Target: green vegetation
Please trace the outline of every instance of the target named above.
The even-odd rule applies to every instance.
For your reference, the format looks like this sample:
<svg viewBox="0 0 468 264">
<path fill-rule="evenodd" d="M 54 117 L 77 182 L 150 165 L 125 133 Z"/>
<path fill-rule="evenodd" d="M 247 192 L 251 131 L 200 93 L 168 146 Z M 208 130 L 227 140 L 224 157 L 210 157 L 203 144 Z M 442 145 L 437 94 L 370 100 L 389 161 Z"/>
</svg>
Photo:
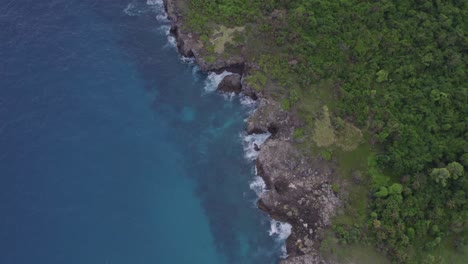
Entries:
<svg viewBox="0 0 468 264">
<path fill-rule="evenodd" d="M 192 0 L 189 5 L 188 26 L 201 36 L 203 43 L 213 39 L 221 25 L 227 28 L 245 27 L 245 36 L 229 37 L 230 44 L 242 42 L 244 55 L 258 66 L 247 80 L 256 90 L 278 99 L 283 108 L 297 114 L 305 124 L 295 130 L 293 138 L 300 141 L 300 149 L 309 154 L 319 154 L 326 159 L 338 159 L 343 180 L 350 182 L 356 180 L 355 171 L 360 170 L 359 184 L 344 184 L 350 199 L 344 215 L 337 218 L 334 230 L 341 243 L 364 242 L 387 254 L 390 259 L 397 262 L 418 263 L 422 262 L 433 263 L 462 260 L 466 253 L 468 206 L 467 150 L 468 124 L 468 36 L 468 1 L 414 0 L 337 0 Z M 213 50 L 221 51 L 220 44 L 211 44 Z M 341 192 L 343 188 L 334 187 Z"/>
<path fill-rule="evenodd" d="M 327 147 L 331 145 L 335 142 L 336 139 L 334 130 L 331 124 L 329 111 L 327 106 L 324 106 L 323 109 L 322 116 L 319 118 L 317 118 L 314 127 L 313 139 L 318 147 Z"/>
<path fill-rule="evenodd" d="M 210 41 L 214 46 L 214 51 L 219 54 L 223 53 L 226 45 L 232 43 L 234 38 L 235 34 L 239 34 L 243 32 L 244 31 L 244 27 L 240 27 L 226 28 L 225 26 L 221 25 L 218 29 L 214 30 L 212 37 Z"/>
<path fill-rule="evenodd" d="M 326 150 L 322 150 L 320 154 L 321 154 L 322 158 L 327 161 L 330 161 L 332 158 L 332 153 L 330 151 Z M 333 186 L 332 187 L 335 191 L 335 187 Z"/>
</svg>

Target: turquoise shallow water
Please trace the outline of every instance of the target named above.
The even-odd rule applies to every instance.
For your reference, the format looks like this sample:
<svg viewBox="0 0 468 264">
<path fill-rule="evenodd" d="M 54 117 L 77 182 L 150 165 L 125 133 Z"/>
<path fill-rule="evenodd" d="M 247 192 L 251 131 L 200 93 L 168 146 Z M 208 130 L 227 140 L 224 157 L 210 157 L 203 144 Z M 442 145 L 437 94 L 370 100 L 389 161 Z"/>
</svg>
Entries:
<svg viewBox="0 0 468 264">
<path fill-rule="evenodd" d="M 44 263 L 111 264 L 121 263 L 275 263 L 282 252 L 277 237 L 269 235 L 270 220 L 255 207 L 256 194 L 248 186 L 254 180 L 253 163 L 246 158 L 242 143 L 244 120 L 251 108 L 241 104 L 239 98 L 226 98 L 215 92 L 206 91 L 213 79 L 197 71 L 196 67 L 181 60 L 174 47 L 170 45 L 166 34 L 168 27 L 157 1 L 105 0 L 48 0 L 42 1 L 23 0 L 7 2 L 0 7 L 0 161 L 0 264 Z"/>
</svg>

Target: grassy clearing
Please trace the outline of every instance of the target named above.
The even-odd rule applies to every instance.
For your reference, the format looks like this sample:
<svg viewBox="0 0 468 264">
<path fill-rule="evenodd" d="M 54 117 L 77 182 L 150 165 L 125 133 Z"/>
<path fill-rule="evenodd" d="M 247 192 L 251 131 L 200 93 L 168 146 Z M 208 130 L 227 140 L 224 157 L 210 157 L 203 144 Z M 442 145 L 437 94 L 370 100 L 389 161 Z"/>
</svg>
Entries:
<svg viewBox="0 0 468 264">
<path fill-rule="evenodd" d="M 321 253 L 325 256 L 327 260 L 344 264 L 352 264 L 356 263 L 363 264 L 390 264 L 391 262 L 385 258 L 382 254 L 376 251 L 373 247 L 367 246 L 360 244 L 346 245 L 340 244 L 336 238 L 330 233 L 322 243 L 321 249 Z"/>
<path fill-rule="evenodd" d="M 245 27 L 236 27 L 228 28 L 223 25 L 218 26 L 220 27 L 214 29 L 213 33 L 210 39 L 210 41 L 214 46 L 214 51 L 219 54 L 223 53 L 227 44 L 233 44 L 235 43 L 234 38 L 236 37 L 236 33 L 239 34 L 245 31 Z"/>
<path fill-rule="evenodd" d="M 351 151 L 357 148 L 363 140 L 363 135 L 360 129 L 359 129 L 350 123 L 348 122 L 343 122 L 342 124 L 343 128 L 337 132 L 337 140 L 336 144 L 344 151 Z"/>
<path fill-rule="evenodd" d="M 314 131 L 312 137 L 315 143 L 318 147 L 328 147 L 335 143 L 336 139 L 335 132 L 333 128 L 331 123 L 329 111 L 327 106 L 323 106 L 323 110 L 321 114 L 321 117 L 317 118 L 314 125 Z"/>
</svg>

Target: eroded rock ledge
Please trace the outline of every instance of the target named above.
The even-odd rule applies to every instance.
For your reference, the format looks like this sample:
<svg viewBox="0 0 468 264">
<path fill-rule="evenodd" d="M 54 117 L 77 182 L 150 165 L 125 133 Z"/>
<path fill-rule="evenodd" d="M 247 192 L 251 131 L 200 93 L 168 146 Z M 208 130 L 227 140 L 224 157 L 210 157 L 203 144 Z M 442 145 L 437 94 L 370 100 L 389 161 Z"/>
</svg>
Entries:
<svg viewBox="0 0 468 264">
<path fill-rule="evenodd" d="M 171 22 L 171 32 L 175 37 L 178 49 L 183 56 L 190 57 L 194 57 L 195 61 L 203 72 L 208 72 L 212 71 L 220 73 L 224 70 L 228 70 L 228 71 L 241 74 L 244 70 L 245 60 L 242 56 L 233 56 L 226 60 L 217 59 L 215 62 L 211 63 L 206 61 L 201 55 L 201 51 L 203 47 L 203 43 L 198 38 L 195 34 L 185 31 L 183 25 L 183 17 L 178 5 L 183 2 L 180 0 L 163 0 L 164 2 L 166 11 Z"/>
<path fill-rule="evenodd" d="M 261 196 L 258 202 L 259 208 L 268 213 L 273 219 L 290 223 L 293 227 L 292 232 L 286 243 L 289 258 L 281 262 L 282 264 L 305 263 L 326 263 L 318 253 L 319 243 L 323 229 L 331 225 L 331 218 L 335 213 L 341 202 L 332 190 L 330 182 L 333 169 L 325 163 L 318 157 L 313 159 L 306 157 L 296 149 L 289 139 L 292 132 L 291 121 L 288 113 L 280 109 L 275 102 L 269 102 L 265 99 L 259 99 L 267 101 L 260 103 L 259 107 L 250 118 L 248 122 L 248 132 L 258 131 L 262 132 L 272 127 L 276 128 L 276 133 L 262 145 L 256 164 L 258 173 L 265 181 L 268 191 Z"/>
<path fill-rule="evenodd" d="M 241 81 L 241 89 L 243 93 L 259 101 L 258 107 L 247 122 L 247 130 L 249 134 L 270 132 L 272 136 L 261 146 L 256 164 L 259 175 L 263 178 L 267 186 L 268 191 L 263 194 L 258 201 L 259 208 L 268 213 L 273 219 L 292 224 L 292 232 L 286 243 L 287 251 L 289 256 L 286 260 L 282 260 L 280 264 L 299 264 L 326 263 L 318 252 L 322 230 L 331 224 L 331 219 L 341 202 L 332 190 L 330 182 L 333 169 L 319 157 L 315 158 L 305 157 L 292 144 L 291 137 L 295 124 L 289 112 L 283 110 L 279 104 L 274 100 L 256 92 Z M 178 6 L 183 0 L 164 0 L 166 10 L 171 21 L 171 32 L 176 38 L 178 49 L 183 56 L 194 57 L 201 70 L 205 72 L 220 72 L 227 70 L 239 74 L 244 81 L 246 75 L 245 66 L 249 64 L 243 57 L 237 55 L 225 60 L 217 59 L 214 63 L 209 63 L 200 56 L 203 45 L 193 33 L 183 31 L 183 17 Z M 235 80 L 226 79 L 222 81 L 237 87 L 238 77 L 228 77 Z"/>
</svg>

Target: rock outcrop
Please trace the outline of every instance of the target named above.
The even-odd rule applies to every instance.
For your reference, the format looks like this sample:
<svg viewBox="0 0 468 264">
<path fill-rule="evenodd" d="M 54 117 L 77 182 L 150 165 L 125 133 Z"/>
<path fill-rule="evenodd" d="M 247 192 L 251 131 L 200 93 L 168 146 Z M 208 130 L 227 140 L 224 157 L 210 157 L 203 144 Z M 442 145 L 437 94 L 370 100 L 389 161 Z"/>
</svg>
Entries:
<svg viewBox="0 0 468 264">
<path fill-rule="evenodd" d="M 257 161 L 257 170 L 264 180 L 269 191 L 265 192 L 258 201 L 259 208 L 267 212 L 272 218 L 289 223 L 293 226 L 292 232 L 287 241 L 287 251 L 290 256 L 309 254 L 317 255 L 316 252 L 321 231 L 331 224 L 331 218 L 339 205 L 340 201 L 333 191 L 329 182 L 333 170 L 318 158 L 311 160 L 303 156 L 290 142 L 276 139 L 270 139 L 262 145 Z"/>
<path fill-rule="evenodd" d="M 273 135 L 262 145 L 256 163 L 258 173 L 265 181 L 268 191 L 261 196 L 258 202 L 259 208 L 268 213 L 273 219 L 291 224 L 293 228 L 290 236 L 287 241 L 287 252 L 291 257 L 281 263 L 325 263 L 318 252 L 319 241 L 322 230 L 331 224 L 331 219 L 340 203 L 340 201 L 331 188 L 330 181 L 333 169 L 319 157 L 313 159 L 306 157 L 294 146 L 290 140 L 294 125 L 293 120 L 288 112 L 283 110 L 278 103 L 272 100 L 261 98 L 258 107 L 247 122 L 247 133 L 264 133 L 268 131 Z"/>
<path fill-rule="evenodd" d="M 241 92 L 242 87 L 241 82 L 241 76 L 238 74 L 233 74 L 225 76 L 218 86 L 218 90 L 224 92 L 232 93 L 233 92 L 237 94 Z"/>
<path fill-rule="evenodd" d="M 292 121 L 288 113 L 282 109 L 280 105 L 276 102 L 270 99 L 260 98 L 259 103 L 257 108 L 247 121 L 247 134 L 256 134 L 269 132 L 277 138 L 279 137 L 285 139 L 289 138 L 293 131 L 293 126 Z"/>
<path fill-rule="evenodd" d="M 225 59 L 216 58 L 214 62 L 207 62 L 201 54 L 203 48 L 203 44 L 199 39 L 197 35 L 191 32 L 185 32 L 183 25 L 183 15 L 179 6 L 180 0 L 164 0 L 166 11 L 171 22 L 171 32 L 174 36 L 180 53 L 184 56 L 189 57 L 194 57 L 195 61 L 203 72 L 208 72 L 212 71 L 217 72 L 221 72 L 225 70 L 239 74 L 243 72 L 245 63 L 245 59 L 239 55 L 234 55 L 229 58 Z"/>
</svg>

